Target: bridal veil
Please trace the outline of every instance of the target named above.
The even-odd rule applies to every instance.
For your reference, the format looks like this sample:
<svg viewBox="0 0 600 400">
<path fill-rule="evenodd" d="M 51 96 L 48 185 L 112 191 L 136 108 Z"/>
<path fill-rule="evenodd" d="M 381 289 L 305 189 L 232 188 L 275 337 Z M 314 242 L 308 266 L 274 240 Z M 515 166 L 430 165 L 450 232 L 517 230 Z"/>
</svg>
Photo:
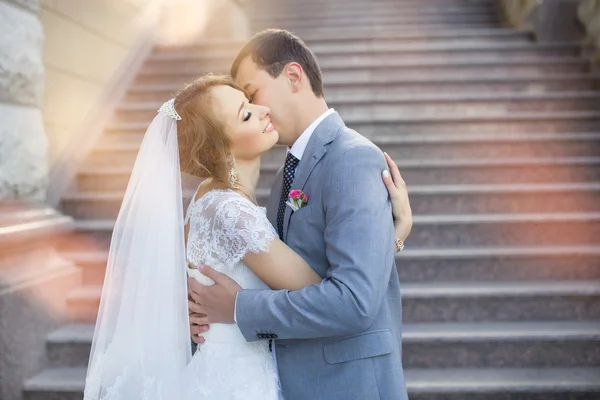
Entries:
<svg viewBox="0 0 600 400">
<path fill-rule="evenodd" d="M 177 382 L 191 357 L 187 300 L 187 286 L 182 195 L 177 134 L 177 122 L 180 118 L 174 107 L 174 99 L 163 105 L 145 133 L 112 235 L 104 285 L 92 344 L 84 396 L 84 400 L 176 400 Z"/>
</svg>

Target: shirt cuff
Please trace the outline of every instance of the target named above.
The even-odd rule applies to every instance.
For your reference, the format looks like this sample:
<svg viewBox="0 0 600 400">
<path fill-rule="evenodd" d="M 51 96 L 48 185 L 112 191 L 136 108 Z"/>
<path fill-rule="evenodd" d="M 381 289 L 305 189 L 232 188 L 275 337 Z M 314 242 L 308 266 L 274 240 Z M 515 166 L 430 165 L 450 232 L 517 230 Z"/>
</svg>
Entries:
<svg viewBox="0 0 600 400">
<path fill-rule="evenodd" d="M 236 294 L 234 306 L 234 321 L 237 325 L 237 301 L 239 293 L 238 291 Z"/>
</svg>

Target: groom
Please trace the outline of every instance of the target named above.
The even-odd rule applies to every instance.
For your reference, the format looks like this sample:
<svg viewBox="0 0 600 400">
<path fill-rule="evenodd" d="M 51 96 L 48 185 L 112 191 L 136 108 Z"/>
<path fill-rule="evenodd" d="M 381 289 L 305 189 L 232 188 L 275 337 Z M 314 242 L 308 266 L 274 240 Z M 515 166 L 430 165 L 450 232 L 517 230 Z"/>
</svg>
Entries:
<svg viewBox="0 0 600 400">
<path fill-rule="evenodd" d="M 237 84 L 245 90 L 252 102 L 269 107 L 271 120 L 280 135 L 279 143 L 290 148 L 284 166 L 275 179 L 268 206 L 268 217 L 283 241 L 307 261 L 324 281 L 297 291 L 279 290 L 243 290 L 235 281 L 205 266 L 201 271 L 217 283 L 207 288 L 190 280 L 190 293 L 197 304 L 190 302 L 190 312 L 204 312 L 202 318 L 193 313 L 191 332 L 197 342 L 202 341 L 196 335 L 207 330 L 210 323 L 236 323 L 248 342 L 272 338 L 272 349 L 276 357 L 285 400 L 321 399 L 326 400 L 406 400 L 407 396 L 401 362 L 401 297 L 394 255 L 394 227 L 388 194 L 380 173 L 388 167 L 381 151 L 367 139 L 347 127 L 335 111 L 328 108 L 324 98 L 321 72 L 315 57 L 302 40 L 285 30 L 267 30 L 256 35 L 238 54 L 231 68 L 231 73 Z M 292 189 L 302 189 L 309 197 L 308 205 L 294 212 L 285 204 Z M 408 204 L 402 216 L 411 221 Z"/>
</svg>

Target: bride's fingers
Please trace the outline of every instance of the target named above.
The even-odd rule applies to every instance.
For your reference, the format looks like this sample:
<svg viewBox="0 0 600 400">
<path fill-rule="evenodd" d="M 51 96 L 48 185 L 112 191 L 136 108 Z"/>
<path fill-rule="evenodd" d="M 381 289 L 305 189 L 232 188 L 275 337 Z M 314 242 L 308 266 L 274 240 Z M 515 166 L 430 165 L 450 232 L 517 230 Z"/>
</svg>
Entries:
<svg viewBox="0 0 600 400">
<path fill-rule="evenodd" d="M 386 153 L 384 153 L 386 160 L 387 163 L 391 173 L 394 183 L 397 187 L 405 186 L 405 183 L 400 173 L 399 169 L 397 165 L 391 157 Z"/>
<path fill-rule="evenodd" d="M 390 197 L 393 201 L 395 200 L 398 194 L 398 190 L 393 181 L 391 175 L 388 170 L 384 170 L 382 173 L 382 178 L 388 190 Z"/>
<path fill-rule="evenodd" d="M 202 274 L 211 279 L 216 283 L 218 283 L 222 280 L 225 275 L 215 270 L 209 266 L 199 265 L 198 268 Z"/>
</svg>

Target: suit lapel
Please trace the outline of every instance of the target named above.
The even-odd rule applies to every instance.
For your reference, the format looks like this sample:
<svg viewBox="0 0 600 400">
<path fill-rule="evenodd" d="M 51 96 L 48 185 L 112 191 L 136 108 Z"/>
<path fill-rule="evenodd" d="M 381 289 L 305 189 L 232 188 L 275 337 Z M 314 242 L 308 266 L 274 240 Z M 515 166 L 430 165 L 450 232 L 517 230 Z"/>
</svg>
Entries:
<svg viewBox="0 0 600 400">
<path fill-rule="evenodd" d="M 297 168 L 291 188 L 291 190 L 298 189 L 304 190 L 307 181 L 315 167 L 327 152 L 326 146 L 333 141 L 338 131 L 344 124 L 338 113 L 333 113 L 320 123 L 315 130 L 309 141 Z M 283 241 L 286 242 L 290 218 L 293 212 L 289 206 L 286 206 L 284 215 L 283 236 Z M 310 192 L 306 194 L 310 197 Z"/>
</svg>

